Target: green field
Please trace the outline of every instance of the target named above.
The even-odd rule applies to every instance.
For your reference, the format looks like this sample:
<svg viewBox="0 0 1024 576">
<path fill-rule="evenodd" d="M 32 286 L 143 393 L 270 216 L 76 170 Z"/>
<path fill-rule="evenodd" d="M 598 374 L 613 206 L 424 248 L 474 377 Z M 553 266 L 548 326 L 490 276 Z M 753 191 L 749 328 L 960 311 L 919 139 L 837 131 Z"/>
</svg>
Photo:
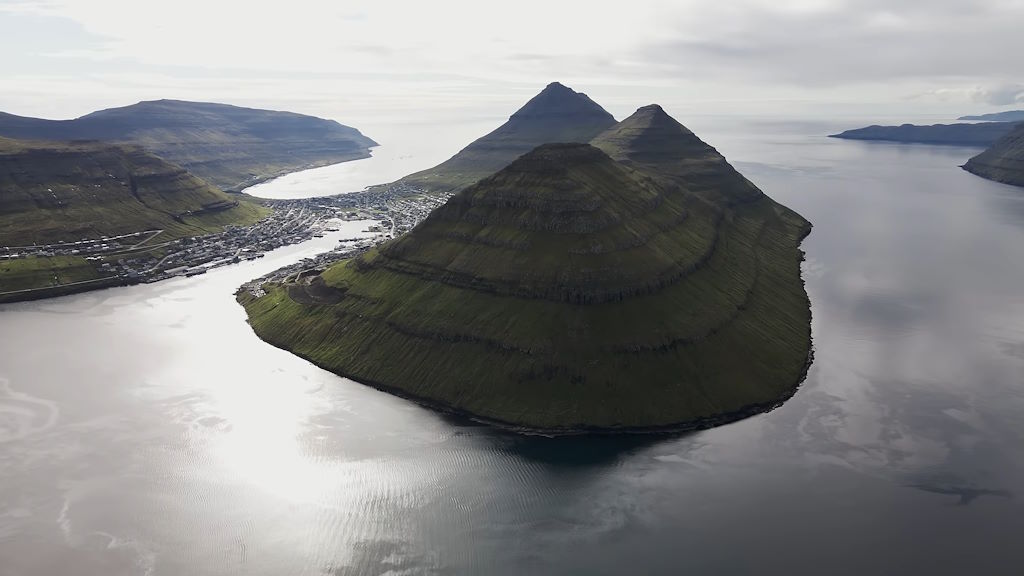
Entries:
<svg viewBox="0 0 1024 576">
<path fill-rule="evenodd" d="M 56 256 L 43 258 L 28 258 L 13 260 L 0 260 L 0 292 L 4 292 L 68 284 L 101 278 L 102 276 L 93 263 L 77 256 Z"/>
</svg>

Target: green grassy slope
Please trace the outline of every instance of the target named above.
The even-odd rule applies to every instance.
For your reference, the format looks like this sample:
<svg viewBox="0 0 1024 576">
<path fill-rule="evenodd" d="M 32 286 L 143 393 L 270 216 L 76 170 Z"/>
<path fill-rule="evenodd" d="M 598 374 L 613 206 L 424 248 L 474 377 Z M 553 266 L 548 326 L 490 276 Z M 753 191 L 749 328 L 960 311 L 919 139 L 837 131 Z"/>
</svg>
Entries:
<svg viewBox="0 0 1024 576">
<path fill-rule="evenodd" d="M 551 145 L 538 148 L 498 173 L 460 192 L 409 234 L 355 260 L 332 267 L 310 285 L 274 285 L 263 298 L 240 293 L 257 335 L 339 374 L 484 419 L 549 432 L 708 425 L 766 408 L 790 396 L 803 375 L 810 352 L 809 306 L 800 275 L 800 240 L 810 231 L 808 222 L 765 196 L 729 166 L 723 158 L 657 109 L 655 115 L 643 109 L 601 140 L 621 162 L 588 145 Z"/>
<path fill-rule="evenodd" d="M 0 260 L 0 292 L 34 289 L 43 287 L 58 286 L 97 279 L 103 277 L 94 264 L 79 256 L 57 256 L 53 257 L 36 257 L 14 260 Z"/>
<path fill-rule="evenodd" d="M 333 121 L 293 113 L 252 109 L 220 104 L 159 100 L 96 112 L 74 120 L 58 121 L 21 117 L 0 113 L 0 136 L 25 139 L 66 140 L 85 139 L 137 144 L 223 189 L 235 190 L 259 180 L 312 165 L 321 165 L 368 157 L 369 148 L 377 144 L 356 130 Z"/>
<path fill-rule="evenodd" d="M 614 124 L 616 119 L 583 93 L 578 93 L 558 83 L 552 83 L 509 118 L 507 122 L 492 132 L 475 141 L 450 159 L 431 169 L 404 177 L 402 182 L 431 191 L 447 191 L 458 190 L 498 171 L 520 156 L 542 144 L 556 142 L 586 142 Z"/>
<path fill-rule="evenodd" d="M 266 215 L 267 210 L 239 195 L 228 195 L 182 169 L 138 148 L 86 142 L 64 143 L 15 141 L 0 138 L 0 245 L 13 247 L 59 243 L 160 229 L 164 240 L 219 231 L 227 224 L 248 225 Z M 80 258 L 38 258 L 0 266 L 0 292 L 53 284 L 54 275 L 64 283 L 90 279 L 87 270 L 92 266 Z"/>
<path fill-rule="evenodd" d="M 1019 186 L 1024 186 L 1024 122 L 1017 125 L 1015 130 L 1000 140 L 987 150 L 969 160 L 964 167 L 968 171 L 985 178 L 1008 184 Z"/>
</svg>

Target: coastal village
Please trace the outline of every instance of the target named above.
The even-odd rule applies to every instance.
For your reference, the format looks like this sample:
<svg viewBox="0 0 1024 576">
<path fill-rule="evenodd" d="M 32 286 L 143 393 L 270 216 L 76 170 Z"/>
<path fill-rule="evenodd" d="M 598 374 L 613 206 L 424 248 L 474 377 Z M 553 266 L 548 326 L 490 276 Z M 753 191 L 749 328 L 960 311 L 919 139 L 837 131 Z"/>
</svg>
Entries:
<svg viewBox="0 0 1024 576">
<path fill-rule="evenodd" d="M 325 197 L 283 200 L 262 200 L 261 204 L 273 209 L 271 215 L 251 226 L 227 226 L 221 233 L 161 241 L 162 230 L 147 230 L 123 235 L 45 245 L 17 246 L 0 246 L 0 261 L 37 257 L 71 256 L 84 258 L 95 263 L 102 276 L 101 281 L 128 284 L 157 281 L 174 277 L 199 275 L 217 267 L 263 257 L 269 251 L 337 231 L 337 221 L 368 221 L 372 238 L 342 239 L 338 248 L 319 256 L 314 263 L 301 262 L 271 276 L 275 278 L 285 276 L 305 266 L 324 266 L 336 260 L 349 257 L 408 231 L 446 200 L 445 196 L 429 195 L 402 183 L 370 188 L 358 192 Z"/>
</svg>

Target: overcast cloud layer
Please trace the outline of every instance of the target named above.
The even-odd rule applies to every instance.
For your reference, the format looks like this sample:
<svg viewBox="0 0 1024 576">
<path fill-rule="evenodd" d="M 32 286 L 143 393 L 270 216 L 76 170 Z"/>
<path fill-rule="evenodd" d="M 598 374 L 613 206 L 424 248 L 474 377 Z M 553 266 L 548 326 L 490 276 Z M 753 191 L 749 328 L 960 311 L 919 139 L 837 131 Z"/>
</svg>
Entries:
<svg viewBox="0 0 1024 576">
<path fill-rule="evenodd" d="M 913 114 L 918 113 L 977 113 L 1024 105 L 1024 0 L 718 0 L 632 0 L 628 3 L 525 0 L 504 3 L 454 0 L 331 1 L 137 0 L 0 0 L 0 110 L 27 115 L 73 117 L 95 109 L 163 97 L 218 101 L 295 110 L 337 118 L 359 126 L 359 119 L 391 117 L 404 120 L 493 113 L 515 105 L 554 79 L 586 91 L 620 117 L 638 106 L 652 101 L 700 112 Z"/>
</svg>

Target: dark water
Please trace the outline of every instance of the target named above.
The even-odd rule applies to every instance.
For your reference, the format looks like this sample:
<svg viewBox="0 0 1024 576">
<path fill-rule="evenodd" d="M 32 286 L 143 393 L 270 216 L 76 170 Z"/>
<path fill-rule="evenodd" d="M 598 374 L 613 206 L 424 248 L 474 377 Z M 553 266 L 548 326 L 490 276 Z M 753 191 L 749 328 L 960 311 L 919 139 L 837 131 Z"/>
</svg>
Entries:
<svg viewBox="0 0 1024 576">
<path fill-rule="evenodd" d="M 714 430 L 667 438 L 542 439 L 517 437 L 458 422 L 329 374 L 256 340 L 230 294 L 239 283 L 294 258 L 295 251 L 197 278 L 0 308 L 0 575 L 233 574 L 1020 574 L 1024 563 L 1024 229 L 1024 191 L 988 182 L 957 169 L 973 150 L 862 144 L 819 138 L 833 127 L 761 123 L 733 129 L 708 119 L 690 123 L 765 191 L 807 216 L 816 226 L 806 243 L 805 277 L 813 306 L 816 362 L 800 392 L 779 410 Z"/>
</svg>

